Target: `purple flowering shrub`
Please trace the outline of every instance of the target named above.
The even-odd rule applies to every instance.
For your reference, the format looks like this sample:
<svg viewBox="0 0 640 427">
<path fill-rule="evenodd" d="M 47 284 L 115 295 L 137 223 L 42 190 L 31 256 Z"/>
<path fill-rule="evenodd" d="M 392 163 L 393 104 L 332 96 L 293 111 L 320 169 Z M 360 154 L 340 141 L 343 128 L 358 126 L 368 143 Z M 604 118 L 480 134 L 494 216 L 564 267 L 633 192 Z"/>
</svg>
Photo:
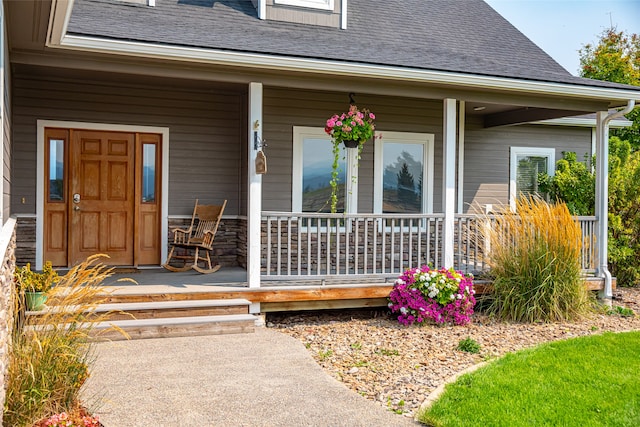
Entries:
<svg viewBox="0 0 640 427">
<path fill-rule="evenodd" d="M 433 270 L 427 265 L 421 267 L 408 269 L 397 279 L 390 294 L 388 306 L 393 313 L 398 313 L 398 320 L 401 324 L 408 325 L 415 323 L 422 323 L 429 319 L 438 324 L 451 323 L 458 325 L 463 325 L 469 322 L 476 302 L 474 295 L 472 276 L 464 276 L 459 272 L 445 269 Z"/>
</svg>

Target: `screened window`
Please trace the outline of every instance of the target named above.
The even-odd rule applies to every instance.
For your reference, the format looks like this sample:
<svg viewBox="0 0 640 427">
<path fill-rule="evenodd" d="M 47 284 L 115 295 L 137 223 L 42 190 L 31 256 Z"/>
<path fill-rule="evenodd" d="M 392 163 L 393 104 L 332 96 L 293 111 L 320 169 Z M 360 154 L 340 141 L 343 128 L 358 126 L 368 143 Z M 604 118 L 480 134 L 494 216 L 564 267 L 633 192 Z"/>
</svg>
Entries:
<svg viewBox="0 0 640 427">
<path fill-rule="evenodd" d="M 515 206 L 515 202 L 519 197 L 538 196 L 543 196 L 538 187 L 539 182 L 538 177 L 540 173 L 545 173 L 553 176 L 555 160 L 555 149 L 549 148 L 541 148 L 511 147 L 510 196 L 510 202 L 513 209 Z"/>
</svg>

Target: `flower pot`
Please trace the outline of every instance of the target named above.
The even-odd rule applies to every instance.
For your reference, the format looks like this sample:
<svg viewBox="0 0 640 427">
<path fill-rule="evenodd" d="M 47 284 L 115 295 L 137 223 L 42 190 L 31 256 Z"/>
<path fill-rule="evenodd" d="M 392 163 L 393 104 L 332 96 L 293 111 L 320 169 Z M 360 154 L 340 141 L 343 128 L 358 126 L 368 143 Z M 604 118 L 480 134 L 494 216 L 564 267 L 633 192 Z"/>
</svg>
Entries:
<svg viewBox="0 0 640 427">
<path fill-rule="evenodd" d="M 43 292 L 25 292 L 25 298 L 26 306 L 27 310 L 32 311 L 38 311 L 42 310 L 47 299 L 47 295 Z"/>
<path fill-rule="evenodd" d="M 343 140 L 343 142 L 346 148 L 357 148 L 360 143 L 360 141 L 356 140 Z"/>
</svg>

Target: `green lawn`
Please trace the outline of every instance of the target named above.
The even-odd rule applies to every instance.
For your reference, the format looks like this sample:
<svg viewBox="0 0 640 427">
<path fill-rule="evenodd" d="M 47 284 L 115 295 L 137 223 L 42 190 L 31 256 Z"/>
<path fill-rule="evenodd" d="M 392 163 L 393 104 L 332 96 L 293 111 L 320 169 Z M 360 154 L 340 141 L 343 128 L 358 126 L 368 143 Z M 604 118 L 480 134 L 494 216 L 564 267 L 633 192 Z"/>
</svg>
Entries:
<svg viewBox="0 0 640 427">
<path fill-rule="evenodd" d="M 535 348 L 508 355 L 475 372 L 463 376 L 447 387 L 445 392 L 431 408 L 420 414 L 419 419 L 427 425 L 447 427 L 452 426 L 621 426 L 640 426 L 640 332 L 616 334 L 610 333 L 545 344 Z"/>
</svg>

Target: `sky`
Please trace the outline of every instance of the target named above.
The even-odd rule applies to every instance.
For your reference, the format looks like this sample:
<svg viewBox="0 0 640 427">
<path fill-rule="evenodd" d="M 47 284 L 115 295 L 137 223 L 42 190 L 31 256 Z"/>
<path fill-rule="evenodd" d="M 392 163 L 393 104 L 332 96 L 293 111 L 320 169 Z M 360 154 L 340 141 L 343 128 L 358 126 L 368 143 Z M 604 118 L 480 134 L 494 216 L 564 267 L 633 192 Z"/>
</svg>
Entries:
<svg viewBox="0 0 640 427">
<path fill-rule="evenodd" d="M 571 73 L 578 76 L 579 68 L 579 49 L 588 43 L 595 44 L 599 39 L 599 35 L 612 25 L 619 31 L 623 30 L 628 34 L 640 34 L 640 0 L 484 0 L 493 8 Z"/>
</svg>

